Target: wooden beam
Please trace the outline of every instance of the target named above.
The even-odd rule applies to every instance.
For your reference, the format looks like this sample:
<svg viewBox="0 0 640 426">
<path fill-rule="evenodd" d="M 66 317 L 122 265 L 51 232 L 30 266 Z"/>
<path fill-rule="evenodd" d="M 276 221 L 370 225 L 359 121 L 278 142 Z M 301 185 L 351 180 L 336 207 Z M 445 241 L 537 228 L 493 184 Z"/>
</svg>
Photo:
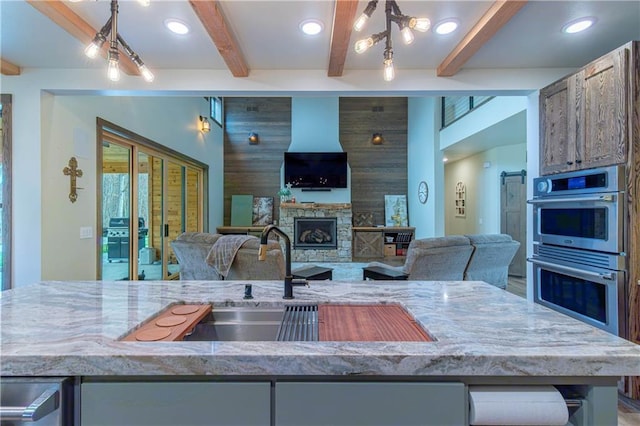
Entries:
<svg viewBox="0 0 640 426">
<path fill-rule="evenodd" d="M 437 68 L 437 76 L 444 77 L 452 76 L 457 73 L 464 64 L 492 37 L 527 3 L 527 0 L 501 0 L 495 2 L 462 40 Z"/>
<path fill-rule="evenodd" d="M 242 53 L 228 27 L 217 0 L 189 0 L 189 2 L 211 38 L 230 71 L 234 77 L 247 77 L 249 74 L 249 70 Z"/>
<path fill-rule="evenodd" d="M 0 74 L 5 75 L 19 75 L 21 74 L 21 70 L 19 66 L 12 63 L 4 59 L 0 58 Z"/>
<path fill-rule="evenodd" d="M 45 1 L 39 0 L 26 0 L 30 5 L 50 19 L 86 46 L 91 42 L 98 31 L 60 0 L 49 0 Z M 129 75 L 140 75 L 137 66 L 133 63 L 125 52 L 120 49 L 119 64 L 120 69 L 125 73 Z M 103 46 L 100 53 L 102 57 L 106 59 L 108 54 L 108 41 Z M 105 3 L 105 23 L 110 15 L 110 9 Z"/>
<path fill-rule="evenodd" d="M 335 4 L 331 39 L 330 56 L 328 71 L 328 77 L 338 77 L 342 76 L 354 22 L 357 10 L 358 0 L 336 0 Z"/>
</svg>

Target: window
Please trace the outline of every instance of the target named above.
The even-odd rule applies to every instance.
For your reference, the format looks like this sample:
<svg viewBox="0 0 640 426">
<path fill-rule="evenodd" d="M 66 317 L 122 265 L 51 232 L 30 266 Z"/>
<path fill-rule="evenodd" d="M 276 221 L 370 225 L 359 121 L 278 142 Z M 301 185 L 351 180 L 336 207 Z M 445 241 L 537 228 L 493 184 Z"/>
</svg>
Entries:
<svg viewBox="0 0 640 426">
<path fill-rule="evenodd" d="M 222 113 L 223 115 L 222 108 L 223 110 L 222 103 L 222 97 L 210 97 L 210 115 L 213 120 L 220 126 L 222 126 Z"/>
</svg>

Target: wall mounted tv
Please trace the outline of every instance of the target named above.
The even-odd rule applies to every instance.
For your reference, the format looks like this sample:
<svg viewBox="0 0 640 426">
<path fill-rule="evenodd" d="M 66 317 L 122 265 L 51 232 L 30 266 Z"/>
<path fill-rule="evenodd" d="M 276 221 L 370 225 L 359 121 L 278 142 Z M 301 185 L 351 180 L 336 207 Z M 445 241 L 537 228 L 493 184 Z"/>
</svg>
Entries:
<svg viewBox="0 0 640 426">
<path fill-rule="evenodd" d="M 293 188 L 347 188 L 347 152 L 305 152 L 301 153 L 293 152 L 284 152 L 284 180 L 285 184 L 290 183 Z"/>
</svg>

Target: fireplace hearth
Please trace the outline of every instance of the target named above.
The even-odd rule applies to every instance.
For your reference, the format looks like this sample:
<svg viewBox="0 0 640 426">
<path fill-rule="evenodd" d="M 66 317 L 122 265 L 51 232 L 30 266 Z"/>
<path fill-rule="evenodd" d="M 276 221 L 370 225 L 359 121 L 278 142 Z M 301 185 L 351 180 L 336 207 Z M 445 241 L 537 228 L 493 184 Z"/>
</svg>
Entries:
<svg viewBox="0 0 640 426">
<path fill-rule="evenodd" d="M 294 218 L 294 248 L 303 250 L 314 249 L 337 249 L 337 218 L 301 218 Z"/>
</svg>

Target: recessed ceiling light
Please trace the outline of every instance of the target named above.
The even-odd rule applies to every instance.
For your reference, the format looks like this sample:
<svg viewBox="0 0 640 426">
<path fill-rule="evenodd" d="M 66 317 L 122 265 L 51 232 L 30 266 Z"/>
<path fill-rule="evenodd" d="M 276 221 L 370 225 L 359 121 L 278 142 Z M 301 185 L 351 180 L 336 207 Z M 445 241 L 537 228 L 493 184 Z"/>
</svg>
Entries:
<svg viewBox="0 0 640 426">
<path fill-rule="evenodd" d="M 176 34 L 183 35 L 187 34 L 190 30 L 187 24 L 182 21 L 173 18 L 171 19 L 165 19 L 164 23 L 167 29 Z"/>
<path fill-rule="evenodd" d="M 447 162 L 448 160 L 448 158 L 447 157 L 443 157 L 442 160 L 443 162 Z"/>
<path fill-rule="evenodd" d="M 299 26 L 301 30 L 304 33 L 308 35 L 316 35 L 320 33 L 323 29 L 323 25 L 321 21 L 314 19 L 309 19 L 301 22 Z"/>
<path fill-rule="evenodd" d="M 596 19 L 593 17 L 584 17 L 569 22 L 563 26 L 562 31 L 569 34 L 577 33 L 585 30 L 591 27 L 595 23 Z"/>
<path fill-rule="evenodd" d="M 449 34 L 455 31 L 459 27 L 459 23 L 457 19 L 450 18 L 441 21 L 434 26 L 434 30 L 437 34 L 444 35 Z"/>
</svg>

